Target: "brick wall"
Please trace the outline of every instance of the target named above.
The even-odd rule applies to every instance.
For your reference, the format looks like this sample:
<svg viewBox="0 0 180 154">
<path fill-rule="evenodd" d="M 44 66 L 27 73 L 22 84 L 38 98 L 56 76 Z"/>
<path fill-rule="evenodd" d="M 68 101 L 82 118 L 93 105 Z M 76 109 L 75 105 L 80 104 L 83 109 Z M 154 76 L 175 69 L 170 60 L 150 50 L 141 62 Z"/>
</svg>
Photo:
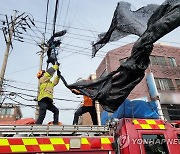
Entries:
<svg viewBox="0 0 180 154">
<path fill-rule="evenodd" d="M 105 69 L 109 72 L 108 73 L 113 71 L 117 69 L 120 65 L 120 59 L 123 59 L 130 56 L 133 44 L 129 44 L 119 48 L 109 51 L 100 64 L 96 71 L 97 78 L 101 76 Z M 161 78 L 167 78 L 172 79 L 174 85 L 176 88 L 176 84 L 174 79 L 180 79 L 180 67 L 163 66 L 157 65 L 150 65 L 150 67 L 146 70 L 146 74 L 147 73 L 151 71 L 154 75 L 154 77 Z M 157 56 L 161 56 L 165 57 L 166 63 L 169 65 L 168 59 L 166 58 L 170 57 L 174 57 L 178 66 L 180 65 L 180 48 L 170 46 L 159 44 L 155 44 L 151 55 Z M 149 96 L 147 84 L 145 78 L 135 87 L 135 88 L 130 94 L 128 98 L 131 99 L 147 96 L 148 98 Z M 177 87 L 176 90 L 174 91 L 177 91 Z"/>
</svg>

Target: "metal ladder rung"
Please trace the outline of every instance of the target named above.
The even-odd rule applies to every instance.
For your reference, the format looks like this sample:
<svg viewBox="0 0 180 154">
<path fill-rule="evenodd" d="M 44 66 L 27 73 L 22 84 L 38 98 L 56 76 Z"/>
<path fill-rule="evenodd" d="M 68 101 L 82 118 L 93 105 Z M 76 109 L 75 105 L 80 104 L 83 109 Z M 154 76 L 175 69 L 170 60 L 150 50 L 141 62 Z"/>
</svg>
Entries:
<svg viewBox="0 0 180 154">
<path fill-rule="evenodd" d="M 58 126 L 54 125 L 0 125 L 0 133 L 3 134 L 11 134 L 24 133 L 43 134 L 41 133 L 50 134 L 57 134 L 70 133 L 74 132 L 85 133 L 85 132 L 90 133 L 102 133 L 109 132 L 109 128 L 105 126 L 88 126 L 82 125 L 84 126 L 78 125 L 59 125 L 61 126 L 57 125 Z"/>
</svg>

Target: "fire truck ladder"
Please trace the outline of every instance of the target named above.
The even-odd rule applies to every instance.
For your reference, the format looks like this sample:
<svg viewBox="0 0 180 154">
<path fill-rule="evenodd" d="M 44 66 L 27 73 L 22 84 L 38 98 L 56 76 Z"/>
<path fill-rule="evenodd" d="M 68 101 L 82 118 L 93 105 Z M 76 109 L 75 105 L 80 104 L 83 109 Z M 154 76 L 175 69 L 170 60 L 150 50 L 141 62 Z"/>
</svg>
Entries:
<svg viewBox="0 0 180 154">
<path fill-rule="evenodd" d="M 57 136 L 76 135 L 82 135 L 86 134 L 88 136 L 106 134 L 110 131 L 108 126 L 100 126 L 92 125 L 94 126 L 80 125 L 41 125 L 0 125 L 0 136 L 19 136 L 17 135 L 24 136 L 34 136 L 38 135 L 53 136 Z"/>
</svg>

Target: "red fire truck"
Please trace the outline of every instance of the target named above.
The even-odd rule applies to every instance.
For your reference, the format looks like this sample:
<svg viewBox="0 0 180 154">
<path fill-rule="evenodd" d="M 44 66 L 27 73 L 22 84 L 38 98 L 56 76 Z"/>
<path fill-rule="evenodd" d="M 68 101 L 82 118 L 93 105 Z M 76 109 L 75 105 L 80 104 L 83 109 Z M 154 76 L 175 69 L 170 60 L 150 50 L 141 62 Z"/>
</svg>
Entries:
<svg viewBox="0 0 180 154">
<path fill-rule="evenodd" d="M 38 153 L 68 153 L 77 154 L 82 153 L 91 154 L 89 153 L 98 154 L 180 154 L 180 147 L 179 143 L 180 133 L 179 122 L 171 124 L 167 122 L 162 120 L 148 119 L 143 119 L 123 118 L 121 119 L 113 119 L 105 126 L 93 126 L 71 125 L 6 125 L 0 125 L 0 153 Z"/>
</svg>

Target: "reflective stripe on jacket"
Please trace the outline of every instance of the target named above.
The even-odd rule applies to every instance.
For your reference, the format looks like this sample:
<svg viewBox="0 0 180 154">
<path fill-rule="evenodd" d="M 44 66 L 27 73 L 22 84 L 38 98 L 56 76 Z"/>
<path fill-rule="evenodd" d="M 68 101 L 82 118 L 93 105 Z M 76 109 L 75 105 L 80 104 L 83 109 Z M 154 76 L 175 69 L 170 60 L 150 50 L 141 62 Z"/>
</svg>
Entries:
<svg viewBox="0 0 180 154">
<path fill-rule="evenodd" d="M 59 82 L 59 78 L 60 77 L 56 76 L 53 81 L 50 81 L 50 80 L 53 76 L 54 72 L 59 68 L 57 65 L 54 65 L 54 66 L 47 70 L 47 73 L 46 71 L 43 76 L 43 77 L 40 78 L 40 91 L 38 97 L 38 101 L 39 101 L 44 98 L 47 97 L 53 100 L 53 92 L 54 86 L 56 86 Z M 48 71 L 49 70 L 49 73 Z"/>
</svg>

